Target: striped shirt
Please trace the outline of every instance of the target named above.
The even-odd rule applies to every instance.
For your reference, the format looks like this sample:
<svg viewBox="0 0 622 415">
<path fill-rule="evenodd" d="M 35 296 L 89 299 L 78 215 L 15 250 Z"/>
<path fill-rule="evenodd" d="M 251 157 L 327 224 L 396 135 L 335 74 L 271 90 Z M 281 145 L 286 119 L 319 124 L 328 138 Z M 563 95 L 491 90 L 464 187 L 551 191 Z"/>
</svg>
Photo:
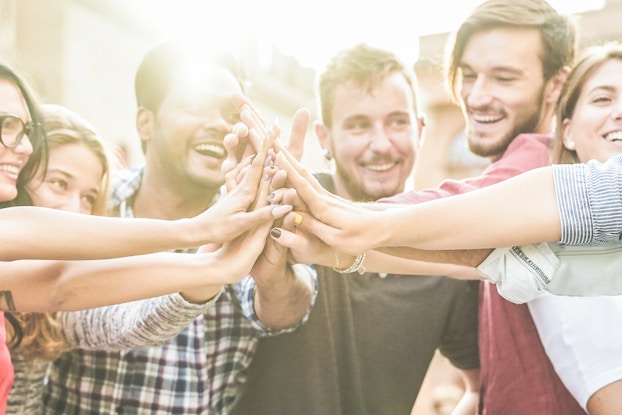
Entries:
<svg viewBox="0 0 622 415">
<path fill-rule="evenodd" d="M 603 163 L 592 160 L 585 164 L 554 165 L 553 169 L 556 193 L 560 211 L 560 217 L 562 226 L 560 243 L 568 245 L 598 245 L 612 241 L 620 241 L 622 228 L 622 155 L 618 155 Z"/>
</svg>

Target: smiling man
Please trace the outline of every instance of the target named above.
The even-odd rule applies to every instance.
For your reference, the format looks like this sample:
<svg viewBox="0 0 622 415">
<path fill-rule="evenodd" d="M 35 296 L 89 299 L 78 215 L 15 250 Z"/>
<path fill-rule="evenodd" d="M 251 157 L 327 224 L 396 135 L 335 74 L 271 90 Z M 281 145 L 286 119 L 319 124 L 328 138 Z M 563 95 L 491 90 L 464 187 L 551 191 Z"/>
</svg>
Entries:
<svg viewBox="0 0 622 415">
<path fill-rule="evenodd" d="M 389 201 L 403 203 L 418 203 L 467 192 L 499 182 L 529 170 L 549 164 L 555 106 L 574 59 L 575 47 L 575 30 L 571 22 L 543 0 L 488 0 L 481 3 L 461 24 L 451 40 L 446 71 L 448 83 L 455 98 L 462 108 L 466 123 L 468 146 L 473 153 L 490 159 L 492 163 L 480 176 L 461 180 L 446 180 L 436 188 L 399 195 Z M 541 344 L 533 321 L 525 304 L 514 304 L 502 298 L 491 282 L 481 282 L 479 304 L 479 342 L 481 366 L 479 412 L 484 415 L 497 414 L 511 415 L 536 414 L 580 414 L 584 412 L 559 379 Z"/>
<path fill-rule="evenodd" d="M 291 333 L 261 339 L 249 370 L 247 382 L 241 387 L 232 410 L 231 415 L 263 415 L 286 414 L 306 415 L 379 414 L 409 414 L 430 363 L 437 348 L 465 375 L 469 391 L 461 401 L 464 408 L 474 414 L 477 400 L 478 351 L 477 346 L 477 282 L 454 280 L 437 276 L 412 277 L 388 274 L 345 272 L 350 264 L 343 263 L 339 271 L 327 266 L 317 266 L 318 294 L 308 322 Z M 315 132 L 328 158 L 333 160 L 334 171 L 315 174 L 319 181 L 330 192 L 354 201 L 372 201 L 404 191 L 416 157 L 418 142 L 423 129 L 423 120 L 418 113 L 416 84 L 413 73 L 390 51 L 359 43 L 335 55 L 319 78 L 321 121 L 315 124 Z"/>
<path fill-rule="evenodd" d="M 279 329 L 295 327 L 309 311 L 314 284 L 308 272 L 299 273 L 293 270 L 276 276 L 267 284 L 255 283 L 258 279 L 248 276 L 239 283 L 224 286 L 220 295 L 207 302 L 195 303 L 185 297 L 175 295 L 62 315 L 61 319 L 65 335 L 71 345 L 83 347 L 65 354 L 54 363 L 49 378 L 45 414 L 86 413 L 161 414 L 226 414 L 241 375 L 249 363 L 259 336 L 277 333 Z M 115 216 L 172 220 L 192 217 L 213 206 L 217 207 L 224 176 L 221 166 L 226 157 L 223 139 L 240 117 L 230 100 L 231 92 L 242 92 L 242 77 L 234 56 L 215 56 L 212 61 L 194 59 L 198 55 L 205 56 L 209 51 L 187 50 L 179 43 L 166 41 L 156 45 L 147 53 L 138 69 L 135 80 L 137 104 L 136 126 L 145 154 L 144 166 L 123 171 L 113 178 L 112 209 Z"/>
</svg>

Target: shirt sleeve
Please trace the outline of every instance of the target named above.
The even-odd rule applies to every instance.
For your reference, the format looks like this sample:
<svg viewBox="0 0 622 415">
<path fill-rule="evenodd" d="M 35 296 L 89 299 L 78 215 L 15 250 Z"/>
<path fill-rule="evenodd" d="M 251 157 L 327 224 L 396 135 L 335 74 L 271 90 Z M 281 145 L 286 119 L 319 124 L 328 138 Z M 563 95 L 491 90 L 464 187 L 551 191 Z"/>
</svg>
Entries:
<svg viewBox="0 0 622 415">
<path fill-rule="evenodd" d="M 58 315 L 63 328 L 63 332 L 68 344 L 72 347 L 94 350 L 104 350 L 109 351 L 152 347 L 159 346 L 170 340 L 202 314 L 218 300 L 220 294 L 206 303 L 198 304 L 188 302 L 179 293 L 171 295 L 74 312 L 65 312 Z"/>
<path fill-rule="evenodd" d="M 312 295 L 311 303 L 305 315 L 296 326 L 283 329 L 272 329 L 265 325 L 260 319 L 255 311 L 254 302 L 255 281 L 252 277 L 248 276 L 239 283 L 234 286 L 236 293 L 238 296 L 243 314 L 247 318 L 251 325 L 258 333 L 262 337 L 274 335 L 293 331 L 308 320 L 309 314 L 315 303 L 318 291 L 318 285 L 317 272 L 313 266 L 304 264 L 296 264 L 292 266 L 294 272 L 298 275 L 301 273 L 307 273 L 312 276 L 314 283 L 314 291 Z"/>
<path fill-rule="evenodd" d="M 554 165 L 553 170 L 556 194 L 558 202 L 561 222 L 561 243 L 567 245 L 599 245 L 606 242 L 619 241 L 622 230 L 622 154 L 602 163 L 593 160 L 585 164 Z"/>
<path fill-rule="evenodd" d="M 476 268 L 482 277 L 495 284 L 498 292 L 502 297 L 517 304 L 522 304 L 542 295 L 554 277 L 560 263 L 559 259 L 546 243 L 532 245 L 516 246 L 509 248 L 497 248 Z"/>
</svg>

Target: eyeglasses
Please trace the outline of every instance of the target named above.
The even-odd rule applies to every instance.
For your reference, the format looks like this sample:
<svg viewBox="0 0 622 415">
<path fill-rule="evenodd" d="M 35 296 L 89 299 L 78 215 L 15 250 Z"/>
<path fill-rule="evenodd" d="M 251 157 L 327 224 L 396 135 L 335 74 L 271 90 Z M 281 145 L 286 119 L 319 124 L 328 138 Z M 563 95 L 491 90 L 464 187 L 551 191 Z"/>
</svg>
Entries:
<svg viewBox="0 0 622 415">
<path fill-rule="evenodd" d="M 28 136 L 39 124 L 31 122 L 25 124 L 20 117 L 10 114 L 2 114 L 0 117 L 0 143 L 8 148 L 15 148 L 20 144 L 24 136 Z"/>
</svg>

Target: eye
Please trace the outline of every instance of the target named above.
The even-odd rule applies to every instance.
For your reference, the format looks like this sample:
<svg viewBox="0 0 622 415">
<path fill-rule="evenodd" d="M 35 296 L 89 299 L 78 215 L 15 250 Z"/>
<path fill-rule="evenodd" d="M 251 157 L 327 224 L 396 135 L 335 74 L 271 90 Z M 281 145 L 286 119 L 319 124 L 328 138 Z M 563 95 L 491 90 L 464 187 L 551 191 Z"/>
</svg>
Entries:
<svg viewBox="0 0 622 415">
<path fill-rule="evenodd" d="M 46 182 L 49 183 L 55 190 L 59 191 L 63 191 L 67 189 L 68 185 L 67 181 L 60 179 L 50 179 Z"/>
<path fill-rule="evenodd" d="M 83 199 L 91 208 L 95 205 L 97 198 L 97 196 L 93 195 L 85 195 L 84 197 L 83 195 Z"/>
<path fill-rule="evenodd" d="M 356 120 L 348 122 L 344 125 L 344 129 L 349 132 L 353 134 L 361 134 L 368 130 L 370 128 L 370 124 L 368 121 L 362 120 Z"/>
<path fill-rule="evenodd" d="M 473 72 L 468 71 L 468 72 L 463 70 L 462 73 L 462 80 L 465 81 L 472 81 L 476 79 L 477 77 L 477 75 Z"/>
<path fill-rule="evenodd" d="M 235 124 L 241 121 L 241 118 L 239 112 L 235 111 L 224 111 L 222 115 L 223 117 L 227 122 L 231 124 Z"/>
<path fill-rule="evenodd" d="M 388 124 L 389 127 L 392 128 L 398 129 L 402 129 L 411 125 L 410 118 L 408 117 L 397 117 L 391 119 Z"/>
<path fill-rule="evenodd" d="M 504 76 L 500 76 L 496 78 L 497 81 L 501 83 L 509 83 L 514 81 L 518 78 L 514 77 Z"/>
<path fill-rule="evenodd" d="M 599 103 L 608 103 L 612 101 L 613 100 L 609 97 L 600 95 L 602 96 L 597 96 L 592 99 L 591 102 L 594 103 L 598 104 Z"/>
</svg>

